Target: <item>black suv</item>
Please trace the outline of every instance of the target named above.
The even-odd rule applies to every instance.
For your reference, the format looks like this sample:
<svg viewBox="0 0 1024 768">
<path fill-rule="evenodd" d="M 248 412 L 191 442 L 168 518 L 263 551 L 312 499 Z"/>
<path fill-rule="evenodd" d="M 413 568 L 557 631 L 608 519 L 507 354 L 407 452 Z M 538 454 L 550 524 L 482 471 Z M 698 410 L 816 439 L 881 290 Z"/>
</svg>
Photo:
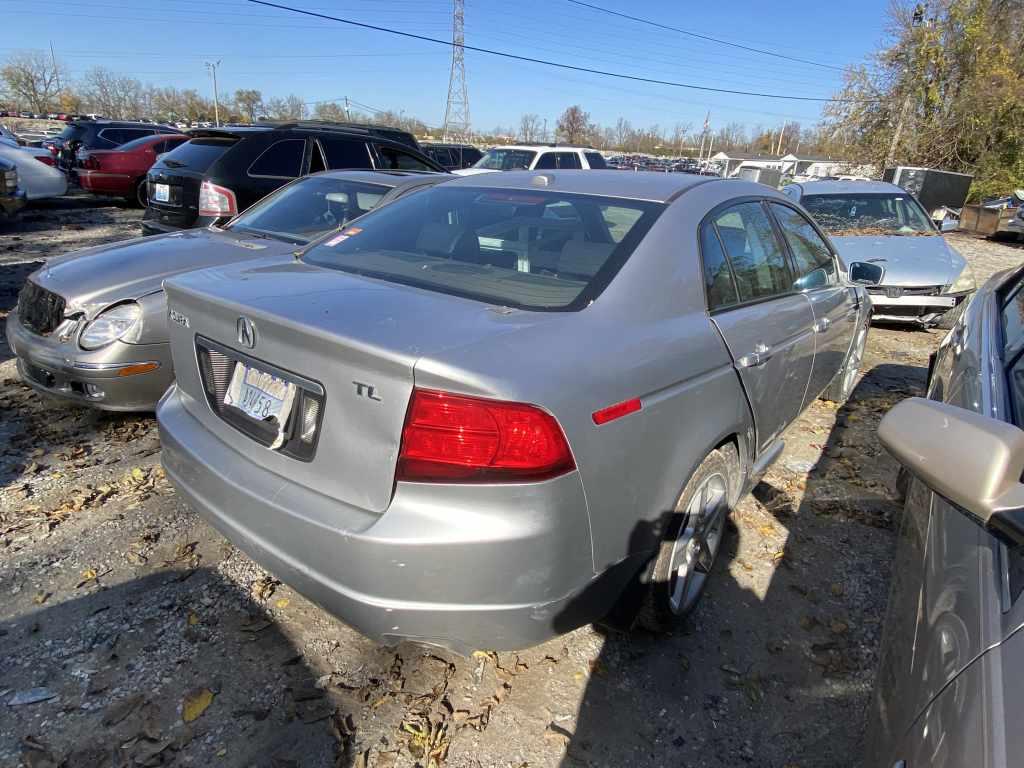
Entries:
<svg viewBox="0 0 1024 768">
<path fill-rule="evenodd" d="M 451 143 L 432 142 L 421 144 L 422 152 L 449 171 L 464 169 L 474 165 L 482 156 L 482 152 L 472 145 Z"/>
<path fill-rule="evenodd" d="M 193 138 L 157 161 L 148 173 L 148 205 L 142 224 L 143 235 L 147 235 L 223 223 L 293 178 L 328 169 L 366 169 L 444 172 L 444 168 L 422 154 L 414 136 L 407 132 L 382 126 L 305 121 L 191 130 Z"/>
<path fill-rule="evenodd" d="M 84 119 L 69 122 L 58 136 L 43 141 L 44 147 L 51 144 L 57 148 L 57 166 L 64 171 L 73 171 L 76 167 L 76 157 L 79 150 L 112 149 L 133 140 L 159 133 L 178 134 L 180 130 L 171 126 L 133 121 L 121 121 Z"/>
</svg>

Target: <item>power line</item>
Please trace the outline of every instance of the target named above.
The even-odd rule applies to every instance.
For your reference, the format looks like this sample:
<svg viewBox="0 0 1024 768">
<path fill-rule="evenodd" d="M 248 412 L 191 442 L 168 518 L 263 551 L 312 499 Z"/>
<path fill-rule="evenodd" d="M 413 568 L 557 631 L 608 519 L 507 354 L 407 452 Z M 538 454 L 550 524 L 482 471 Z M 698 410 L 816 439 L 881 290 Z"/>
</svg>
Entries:
<svg viewBox="0 0 1024 768">
<path fill-rule="evenodd" d="M 627 14 L 578 0 L 564 0 L 566 2 L 610 15 L 626 19 L 661 29 L 675 32 L 695 38 L 747 51 L 809 65 L 841 71 L 847 68 L 823 63 L 744 45 L 698 33 Z"/>
<path fill-rule="evenodd" d="M 767 98 L 814 102 L 847 102 L 852 100 L 844 99 L 765 93 L 711 87 L 645 77 L 589 68 L 509 53 L 481 47 L 463 44 L 462 49 L 509 59 L 621 79 L 700 91 Z M 362 28 L 446 46 L 455 46 L 453 42 L 431 37 L 292 7 L 262 0 L 247 0 L 247 2 L 309 16 L 338 22 Z"/>
</svg>

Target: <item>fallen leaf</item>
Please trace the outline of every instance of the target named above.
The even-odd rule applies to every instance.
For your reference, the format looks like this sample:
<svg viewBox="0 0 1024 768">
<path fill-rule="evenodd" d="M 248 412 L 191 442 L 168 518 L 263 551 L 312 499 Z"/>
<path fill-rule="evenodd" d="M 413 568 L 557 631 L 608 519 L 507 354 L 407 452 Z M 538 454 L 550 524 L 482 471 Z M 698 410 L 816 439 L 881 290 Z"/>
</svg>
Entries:
<svg viewBox="0 0 1024 768">
<path fill-rule="evenodd" d="M 43 590 L 39 590 L 33 599 L 33 602 L 38 605 L 45 603 L 52 593 Z"/>
<path fill-rule="evenodd" d="M 119 723 L 125 719 L 144 703 L 145 698 L 142 694 L 137 694 L 118 701 L 110 705 L 104 713 L 101 723 L 106 727 L 110 727 Z"/>
<path fill-rule="evenodd" d="M 201 716 L 213 701 L 214 693 L 207 688 L 196 688 L 191 691 L 185 696 L 182 706 L 182 718 L 185 723 L 189 723 L 194 721 Z"/>
<path fill-rule="evenodd" d="M 275 603 L 275 607 L 279 609 L 284 609 L 289 605 L 290 601 L 288 598 L 279 598 Z"/>
<path fill-rule="evenodd" d="M 18 706 L 37 703 L 56 698 L 57 694 L 44 687 L 38 687 L 17 692 L 6 702 L 8 707 Z"/>
</svg>

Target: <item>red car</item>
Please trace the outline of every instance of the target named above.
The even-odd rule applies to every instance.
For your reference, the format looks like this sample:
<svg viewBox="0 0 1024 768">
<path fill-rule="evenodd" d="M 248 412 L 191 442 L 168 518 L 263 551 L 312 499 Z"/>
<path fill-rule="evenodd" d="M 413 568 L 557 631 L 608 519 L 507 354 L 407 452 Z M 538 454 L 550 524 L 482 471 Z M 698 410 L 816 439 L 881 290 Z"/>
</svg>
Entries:
<svg viewBox="0 0 1024 768">
<path fill-rule="evenodd" d="M 142 207 L 147 206 L 147 194 L 146 175 L 158 156 L 171 150 L 188 140 L 190 136 L 173 134 L 158 134 L 136 139 L 111 150 L 89 150 L 79 157 L 77 172 L 81 187 L 95 194 L 124 197 Z"/>
</svg>

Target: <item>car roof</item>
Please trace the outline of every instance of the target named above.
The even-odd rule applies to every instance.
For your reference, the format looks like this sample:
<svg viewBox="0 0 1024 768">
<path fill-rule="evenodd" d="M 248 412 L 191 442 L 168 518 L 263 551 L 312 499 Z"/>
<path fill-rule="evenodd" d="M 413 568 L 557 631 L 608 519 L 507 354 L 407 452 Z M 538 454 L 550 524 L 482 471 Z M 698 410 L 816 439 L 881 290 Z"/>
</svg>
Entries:
<svg viewBox="0 0 1024 768">
<path fill-rule="evenodd" d="M 907 194 L 906 190 L 896 185 L 887 182 L 875 181 L 854 181 L 829 180 L 798 183 L 791 185 L 800 188 L 802 195 L 837 195 L 874 193 Z"/>
<path fill-rule="evenodd" d="M 652 201 L 666 203 L 688 190 L 699 185 L 711 183 L 728 184 L 736 188 L 736 196 L 749 195 L 785 198 L 780 192 L 764 185 L 737 179 L 725 179 L 692 174 L 643 172 L 631 173 L 615 170 L 547 170 L 543 171 L 507 171 L 460 176 L 445 185 L 484 188 L 523 189 L 538 191 L 553 191 Z M 533 180 L 543 176 L 548 180 L 542 186 Z"/>
<path fill-rule="evenodd" d="M 565 151 L 598 152 L 593 147 L 573 145 L 545 144 L 512 144 L 510 145 L 497 145 L 489 148 L 489 150 L 506 150 L 529 151 L 545 152 L 546 151 Z"/>
<path fill-rule="evenodd" d="M 452 174 L 429 172 L 403 171 L 348 170 L 326 170 L 310 176 L 337 178 L 357 182 L 371 183 L 394 188 L 423 181 L 425 179 L 441 179 L 456 178 Z"/>
</svg>

